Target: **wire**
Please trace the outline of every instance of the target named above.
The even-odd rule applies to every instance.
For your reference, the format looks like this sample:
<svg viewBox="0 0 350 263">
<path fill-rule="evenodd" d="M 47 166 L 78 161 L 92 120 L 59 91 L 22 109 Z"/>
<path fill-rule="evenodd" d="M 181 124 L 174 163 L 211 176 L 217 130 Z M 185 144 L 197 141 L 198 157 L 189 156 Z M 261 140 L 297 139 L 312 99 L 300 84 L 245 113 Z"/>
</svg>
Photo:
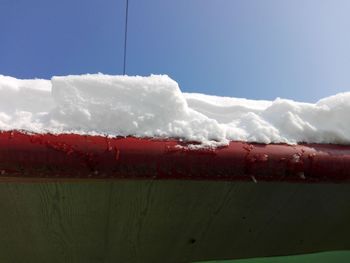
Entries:
<svg viewBox="0 0 350 263">
<path fill-rule="evenodd" d="M 126 73 L 126 62 L 127 46 L 127 36 L 128 20 L 128 8 L 129 0 L 126 0 L 126 4 L 125 19 L 125 29 L 124 34 L 125 32 L 124 37 L 124 53 L 123 70 L 123 75 L 127 74 Z"/>
</svg>

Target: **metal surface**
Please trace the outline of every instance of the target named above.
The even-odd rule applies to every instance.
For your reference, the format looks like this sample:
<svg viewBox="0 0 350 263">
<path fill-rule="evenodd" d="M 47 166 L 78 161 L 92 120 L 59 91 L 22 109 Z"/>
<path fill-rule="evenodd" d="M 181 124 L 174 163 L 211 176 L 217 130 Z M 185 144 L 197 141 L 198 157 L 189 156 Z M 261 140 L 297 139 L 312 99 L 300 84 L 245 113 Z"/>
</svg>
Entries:
<svg viewBox="0 0 350 263">
<path fill-rule="evenodd" d="M 85 136 L 69 134 L 53 135 L 28 134 L 14 131 L 0 133 L 0 177 L 5 178 L 87 178 L 104 179 L 108 178 L 155 179 L 227 180 L 269 181 L 310 182 L 342 182 L 350 180 L 350 146 L 313 144 L 297 145 L 272 144 L 268 145 L 237 142 L 231 142 L 228 146 L 215 149 L 207 149 L 191 150 L 187 144 L 174 140 L 139 139 L 130 137 L 122 138 L 111 138 L 99 136 Z"/>
</svg>

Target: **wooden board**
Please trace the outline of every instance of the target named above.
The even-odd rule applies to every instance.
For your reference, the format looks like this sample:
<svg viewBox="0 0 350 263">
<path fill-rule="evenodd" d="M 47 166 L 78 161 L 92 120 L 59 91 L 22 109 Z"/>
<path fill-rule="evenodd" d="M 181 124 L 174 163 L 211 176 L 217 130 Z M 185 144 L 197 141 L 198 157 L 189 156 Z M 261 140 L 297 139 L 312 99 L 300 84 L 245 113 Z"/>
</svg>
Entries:
<svg viewBox="0 0 350 263">
<path fill-rule="evenodd" d="M 201 181 L 179 180 L 152 180 L 84 180 L 72 182 L 67 181 L 9 182 L 0 182 L 0 262 L 36 262 L 83 262 L 188 262 L 202 260 L 240 258 L 307 253 L 319 251 L 350 249 L 350 184 L 338 184 L 330 183 L 310 184 L 279 182 Z"/>
</svg>

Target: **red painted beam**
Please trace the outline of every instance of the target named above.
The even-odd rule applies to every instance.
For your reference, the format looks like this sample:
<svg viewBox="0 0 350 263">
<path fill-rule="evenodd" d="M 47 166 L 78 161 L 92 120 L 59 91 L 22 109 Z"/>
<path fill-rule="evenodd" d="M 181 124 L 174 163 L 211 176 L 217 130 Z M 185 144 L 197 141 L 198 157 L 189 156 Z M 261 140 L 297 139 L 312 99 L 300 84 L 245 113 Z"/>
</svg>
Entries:
<svg viewBox="0 0 350 263">
<path fill-rule="evenodd" d="M 100 136 L 87 136 L 68 134 L 55 135 L 49 134 L 29 134 L 16 131 L 0 132 L 0 178 L 87 178 L 104 179 L 109 178 L 158 179 L 241 180 L 263 181 L 316 182 L 350 182 L 350 146 L 315 144 L 292 145 L 278 144 L 255 144 L 240 142 L 232 142 L 226 147 L 211 149 L 191 150 L 184 143 L 174 139 L 166 140 L 127 137 L 119 138 L 111 138 Z"/>
</svg>

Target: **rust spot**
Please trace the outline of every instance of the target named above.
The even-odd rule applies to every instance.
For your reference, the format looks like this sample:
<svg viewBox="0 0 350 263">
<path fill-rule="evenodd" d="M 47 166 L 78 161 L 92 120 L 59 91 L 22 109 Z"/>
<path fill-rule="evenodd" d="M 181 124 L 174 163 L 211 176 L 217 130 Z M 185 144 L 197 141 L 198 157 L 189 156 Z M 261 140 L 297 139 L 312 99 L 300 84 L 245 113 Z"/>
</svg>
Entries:
<svg viewBox="0 0 350 263">
<path fill-rule="evenodd" d="M 308 156 L 309 159 L 312 160 L 315 158 L 316 154 L 314 153 L 310 153 Z"/>
<path fill-rule="evenodd" d="M 254 157 L 255 161 L 261 162 L 265 162 L 268 161 L 269 157 L 267 154 L 255 154 Z"/>
<path fill-rule="evenodd" d="M 249 152 L 251 152 L 254 148 L 254 146 L 250 144 L 245 144 L 243 147 L 243 149 Z"/>
</svg>

